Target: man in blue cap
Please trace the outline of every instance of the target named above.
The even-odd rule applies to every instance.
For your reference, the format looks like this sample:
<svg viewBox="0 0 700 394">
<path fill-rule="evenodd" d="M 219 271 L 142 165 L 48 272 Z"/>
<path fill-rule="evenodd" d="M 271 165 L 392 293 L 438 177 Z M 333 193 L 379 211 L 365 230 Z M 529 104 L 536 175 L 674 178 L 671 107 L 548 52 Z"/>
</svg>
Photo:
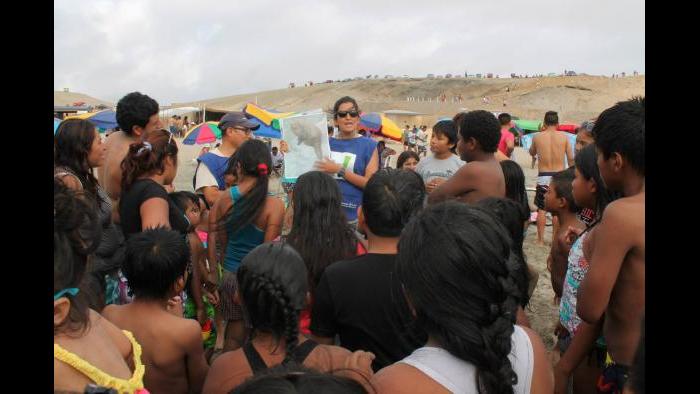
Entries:
<svg viewBox="0 0 700 394">
<path fill-rule="evenodd" d="M 243 112 L 229 112 L 222 117 L 218 125 L 219 128 L 222 132 L 222 142 L 219 147 L 208 152 L 197 159 L 198 164 L 194 177 L 194 188 L 197 194 L 203 194 L 209 206 L 213 206 L 220 193 L 225 189 L 226 185 L 224 179 L 224 175 L 229 159 L 243 143 L 252 137 L 253 131 L 260 127 L 259 125 L 249 120 Z"/>
</svg>

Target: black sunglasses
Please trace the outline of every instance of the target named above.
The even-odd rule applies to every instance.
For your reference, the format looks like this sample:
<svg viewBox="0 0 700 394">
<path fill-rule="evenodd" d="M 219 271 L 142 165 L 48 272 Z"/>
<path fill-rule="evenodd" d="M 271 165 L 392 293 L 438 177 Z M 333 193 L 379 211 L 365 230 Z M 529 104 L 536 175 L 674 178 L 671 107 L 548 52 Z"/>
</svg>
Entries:
<svg viewBox="0 0 700 394">
<path fill-rule="evenodd" d="M 340 111 L 336 113 L 336 116 L 339 118 L 344 118 L 348 115 L 349 115 L 353 118 L 355 118 L 359 116 L 359 112 L 355 111 Z"/>
</svg>

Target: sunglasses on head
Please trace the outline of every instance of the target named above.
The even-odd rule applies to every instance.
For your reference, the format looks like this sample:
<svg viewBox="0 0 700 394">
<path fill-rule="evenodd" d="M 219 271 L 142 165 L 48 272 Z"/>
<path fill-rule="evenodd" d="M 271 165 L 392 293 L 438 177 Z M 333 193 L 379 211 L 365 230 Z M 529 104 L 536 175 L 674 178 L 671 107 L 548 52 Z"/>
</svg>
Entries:
<svg viewBox="0 0 700 394">
<path fill-rule="evenodd" d="M 339 118 L 344 118 L 348 115 L 350 115 L 350 117 L 355 118 L 359 116 L 359 112 L 355 111 L 340 111 L 336 113 L 336 116 Z"/>
</svg>

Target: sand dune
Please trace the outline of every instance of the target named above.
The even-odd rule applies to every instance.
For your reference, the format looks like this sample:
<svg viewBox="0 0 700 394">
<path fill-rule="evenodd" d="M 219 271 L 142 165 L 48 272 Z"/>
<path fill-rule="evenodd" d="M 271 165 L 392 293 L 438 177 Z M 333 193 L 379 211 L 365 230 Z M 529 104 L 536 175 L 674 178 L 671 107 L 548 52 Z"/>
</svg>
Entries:
<svg viewBox="0 0 700 394">
<path fill-rule="evenodd" d="M 597 116 L 601 111 L 617 102 L 645 92 L 645 76 L 614 78 L 595 76 L 578 76 L 574 77 L 551 77 L 520 79 L 476 79 L 472 78 L 432 79 L 423 78 L 362 80 L 275 90 L 174 104 L 178 105 L 206 105 L 208 109 L 221 111 L 240 110 L 247 102 L 256 101 L 261 105 L 284 111 L 295 111 L 317 108 L 330 109 L 337 98 L 346 95 L 356 98 L 364 111 L 382 111 L 392 109 L 402 109 L 428 114 L 427 120 L 433 121 L 438 118 L 453 115 L 462 108 L 509 112 L 522 118 L 540 119 L 547 110 L 559 111 L 561 122 L 579 122 Z M 408 96 L 427 99 L 431 97 L 432 101 L 407 101 Z M 444 93 L 447 97 L 447 102 L 437 103 L 435 98 Z M 451 102 L 452 97 L 462 94 L 463 103 Z M 490 104 L 482 104 L 483 96 L 489 96 Z M 502 102 L 505 97 L 508 106 L 503 107 Z M 505 92 L 508 86 L 511 92 Z"/>
<path fill-rule="evenodd" d="M 98 99 L 82 93 L 72 92 L 54 91 L 54 105 L 61 106 L 70 106 L 77 102 L 83 102 L 88 105 L 92 106 L 103 105 L 110 107 L 114 106 L 115 104 L 104 100 Z"/>
</svg>

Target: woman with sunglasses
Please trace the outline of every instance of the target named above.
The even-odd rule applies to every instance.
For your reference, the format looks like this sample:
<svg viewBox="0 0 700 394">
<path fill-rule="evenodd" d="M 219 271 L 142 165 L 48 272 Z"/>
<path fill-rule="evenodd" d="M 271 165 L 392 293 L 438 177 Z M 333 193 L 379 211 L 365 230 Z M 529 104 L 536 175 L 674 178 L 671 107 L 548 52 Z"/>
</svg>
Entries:
<svg viewBox="0 0 700 394">
<path fill-rule="evenodd" d="M 189 225 L 186 218 L 180 210 L 170 202 L 165 185 L 172 184 L 177 172 L 177 160 L 178 148 L 172 133 L 162 129 L 156 129 L 145 134 L 142 142 L 131 144 L 128 152 L 121 164 L 122 172 L 122 196 L 119 202 L 119 212 L 121 220 L 122 229 L 126 238 L 147 228 L 152 228 L 164 226 L 186 234 Z"/>
<path fill-rule="evenodd" d="M 318 170 L 325 172 L 336 177 L 342 192 L 342 205 L 351 224 L 356 225 L 357 221 L 357 210 L 362 200 L 363 189 L 371 176 L 378 170 L 379 162 L 377 147 L 377 142 L 369 138 L 359 135 L 357 131 L 359 120 L 360 109 L 355 99 L 346 96 L 339 99 L 335 104 L 333 110 L 335 123 L 338 128 L 337 138 L 330 137 L 331 158 L 316 163 Z"/>
</svg>

